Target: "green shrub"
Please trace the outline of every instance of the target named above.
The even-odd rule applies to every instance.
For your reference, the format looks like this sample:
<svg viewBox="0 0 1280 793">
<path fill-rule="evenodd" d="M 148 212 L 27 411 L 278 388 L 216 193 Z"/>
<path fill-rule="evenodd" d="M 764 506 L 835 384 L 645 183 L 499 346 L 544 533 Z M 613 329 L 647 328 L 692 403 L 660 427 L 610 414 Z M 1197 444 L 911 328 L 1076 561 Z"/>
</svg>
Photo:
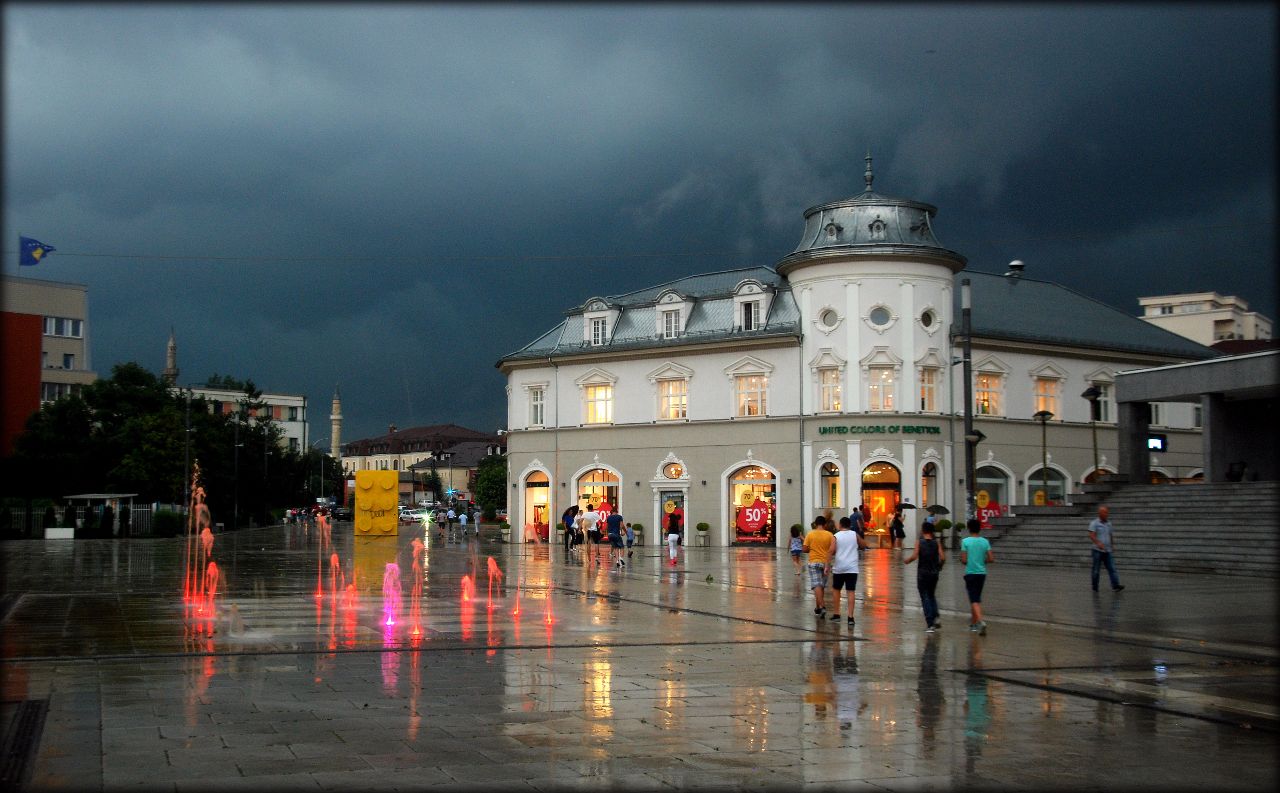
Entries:
<svg viewBox="0 0 1280 793">
<path fill-rule="evenodd" d="M 944 518 L 935 522 L 935 532 L 941 533 L 949 529 L 953 524 L 953 522 Z"/>
<path fill-rule="evenodd" d="M 643 523 L 636 523 L 631 524 L 633 531 L 638 532 L 643 531 L 644 527 Z"/>
<path fill-rule="evenodd" d="M 696 529 L 699 531 L 709 531 L 710 527 L 708 523 L 704 522 L 700 522 L 696 524 Z"/>
<path fill-rule="evenodd" d="M 152 517 L 152 535 L 159 537 L 175 537 L 180 535 L 182 531 L 183 519 L 180 513 L 167 510 L 157 510 Z"/>
</svg>

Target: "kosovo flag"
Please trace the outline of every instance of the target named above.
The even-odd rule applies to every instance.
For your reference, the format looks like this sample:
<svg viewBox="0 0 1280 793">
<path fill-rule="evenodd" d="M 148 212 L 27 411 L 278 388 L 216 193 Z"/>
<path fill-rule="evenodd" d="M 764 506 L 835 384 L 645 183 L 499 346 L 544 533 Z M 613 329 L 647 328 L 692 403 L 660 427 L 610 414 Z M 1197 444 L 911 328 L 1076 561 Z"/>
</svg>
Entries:
<svg viewBox="0 0 1280 793">
<path fill-rule="evenodd" d="M 20 258 L 19 262 L 20 266 L 33 266 L 38 264 L 45 255 L 55 251 L 54 247 L 31 238 L 20 236 Z"/>
</svg>

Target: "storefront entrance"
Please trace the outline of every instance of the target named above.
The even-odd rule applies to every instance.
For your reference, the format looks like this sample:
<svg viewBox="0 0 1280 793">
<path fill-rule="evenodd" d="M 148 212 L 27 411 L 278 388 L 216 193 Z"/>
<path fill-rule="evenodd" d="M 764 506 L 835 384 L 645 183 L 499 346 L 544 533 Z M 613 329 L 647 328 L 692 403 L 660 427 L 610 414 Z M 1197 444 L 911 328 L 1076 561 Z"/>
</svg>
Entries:
<svg viewBox="0 0 1280 793">
<path fill-rule="evenodd" d="M 524 485 L 524 513 L 521 527 L 527 540 L 534 537 L 545 542 L 549 536 L 549 521 L 548 517 L 550 486 L 549 479 L 546 473 L 535 470 L 526 477 Z"/>
<path fill-rule="evenodd" d="M 882 547 L 887 547 L 888 528 L 900 500 L 901 486 L 901 476 L 897 467 L 889 463 L 879 462 L 867 466 L 862 473 L 862 503 L 870 510 L 871 520 L 867 530 L 868 535 L 884 539 Z"/>
<path fill-rule="evenodd" d="M 656 537 L 659 543 L 664 543 L 669 524 L 670 518 L 673 514 L 677 516 L 682 533 L 686 542 L 691 545 L 687 532 L 690 527 L 686 526 L 685 519 L 685 492 L 681 490 L 663 490 L 658 493 L 659 520 L 660 524 L 656 526 L 652 536 Z"/>
<path fill-rule="evenodd" d="M 776 534 L 776 479 L 771 471 L 760 466 L 745 466 L 732 473 L 729 478 L 731 521 L 733 528 L 732 545 L 774 545 Z"/>
<path fill-rule="evenodd" d="M 602 513 L 602 518 L 616 510 L 620 510 L 619 501 L 619 477 L 607 469 L 597 468 L 586 472 L 579 477 L 577 484 L 578 505 L 583 512 L 593 508 Z"/>
</svg>

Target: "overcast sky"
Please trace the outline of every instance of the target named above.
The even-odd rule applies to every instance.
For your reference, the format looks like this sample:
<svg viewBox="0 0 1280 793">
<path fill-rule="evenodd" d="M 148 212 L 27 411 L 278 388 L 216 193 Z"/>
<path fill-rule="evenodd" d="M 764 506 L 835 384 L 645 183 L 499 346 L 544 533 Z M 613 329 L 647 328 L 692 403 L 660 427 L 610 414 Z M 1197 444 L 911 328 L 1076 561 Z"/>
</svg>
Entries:
<svg viewBox="0 0 1280 793">
<path fill-rule="evenodd" d="M 1272 4 L 1023 5 L 350 5 L 5 5 L 4 16 L 4 273 L 88 285 L 92 364 L 102 377 L 127 360 L 160 373 L 170 327 L 176 331 L 183 385 L 226 373 L 311 400 L 312 438 L 328 438 L 328 399 L 342 388 L 345 441 L 440 421 L 491 431 L 505 425 L 505 382 L 493 363 L 557 323 L 563 312 L 593 295 L 621 293 L 693 273 L 775 263 L 797 246 L 806 207 L 861 193 L 866 151 L 874 157 L 876 191 L 935 204 L 937 237 L 980 271 L 1001 272 L 1012 258 L 1027 262 L 1027 277 L 1053 280 L 1136 315 L 1138 296 L 1215 289 L 1277 319 L 1275 260 L 1276 10 Z M 59 249 L 34 269 L 16 267 L 19 232 Z"/>
</svg>

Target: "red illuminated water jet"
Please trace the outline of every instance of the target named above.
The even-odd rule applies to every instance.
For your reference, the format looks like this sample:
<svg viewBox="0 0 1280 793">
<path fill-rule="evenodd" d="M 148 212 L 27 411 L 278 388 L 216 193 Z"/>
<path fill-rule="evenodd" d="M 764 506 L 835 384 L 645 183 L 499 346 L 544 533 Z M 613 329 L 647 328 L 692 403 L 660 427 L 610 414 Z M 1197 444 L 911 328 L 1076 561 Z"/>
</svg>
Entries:
<svg viewBox="0 0 1280 793">
<path fill-rule="evenodd" d="M 493 608 L 492 597 L 492 591 L 493 581 L 495 577 L 501 582 L 503 575 L 499 567 L 493 557 L 489 556 L 487 559 L 488 585 L 487 594 L 487 608 L 491 610 Z"/>
</svg>

